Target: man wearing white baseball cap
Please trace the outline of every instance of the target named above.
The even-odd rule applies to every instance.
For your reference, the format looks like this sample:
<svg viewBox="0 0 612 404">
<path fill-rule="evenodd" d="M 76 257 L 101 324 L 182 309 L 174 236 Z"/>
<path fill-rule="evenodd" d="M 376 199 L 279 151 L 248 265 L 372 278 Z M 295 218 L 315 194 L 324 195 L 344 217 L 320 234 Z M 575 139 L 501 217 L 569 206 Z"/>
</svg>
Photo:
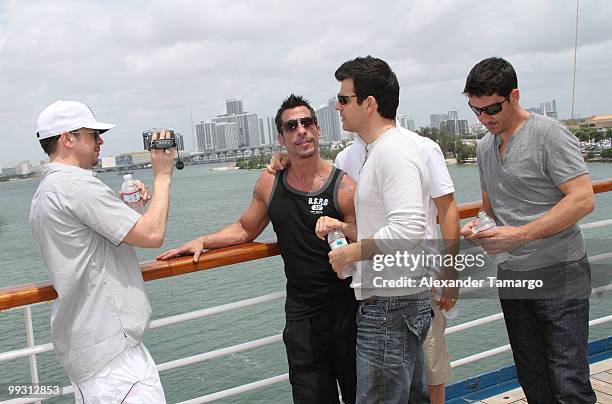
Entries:
<svg viewBox="0 0 612 404">
<path fill-rule="evenodd" d="M 30 221 L 34 237 L 40 247 L 42 257 L 58 296 L 54 303 L 51 318 L 52 339 L 56 353 L 73 384 L 76 401 L 80 403 L 165 403 L 164 393 L 154 361 L 143 343 L 143 333 L 149 321 L 151 309 L 146 294 L 134 247 L 158 248 L 163 243 L 168 213 L 173 160 L 173 154 L 151 149 L 155 192 L 145 213 L 141 215 L 124 204 L 109 187 L 96 178 L 91 169 L 97 163 L 102 139 L 100 135 L 116 125 L 97 121 L 89 108 L 80 102 L 59 100 L 47 107 L 39 114 L 37 137 L 51 161 L 42 168 L 40 183 L 32 201 Z M 163 130 L 158 137 L 166 139 L 170 135 Z"/>
</svg>

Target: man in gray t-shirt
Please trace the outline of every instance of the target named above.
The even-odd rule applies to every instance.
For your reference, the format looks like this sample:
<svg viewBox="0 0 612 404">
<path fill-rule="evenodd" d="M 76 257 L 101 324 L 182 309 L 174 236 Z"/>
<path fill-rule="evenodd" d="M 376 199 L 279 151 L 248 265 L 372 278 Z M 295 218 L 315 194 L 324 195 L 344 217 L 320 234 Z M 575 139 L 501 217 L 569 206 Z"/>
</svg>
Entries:
<svg viewBox="0 0 612 404">
<path fill-rule="evenodd" d="M 116 125 L 98 122 L 89 107 L 79 102 L 58 100 L 39 114 L 37 137 L 51 161 L 41 169 L 41 180 L 32 201 L 30 219 L 33 235 L 39 245 L 43 261 L 57 294 L 51 315 L 51 336 L 56 354 L 73 384 L 76 402 L 96 403 L 119 402 L 165 403 L 164 393 L 154 361 L 143 344 L 143 333 L 149 321 L 151 309 L 146 294 L 134 247 L 159 247 L 163 242 L 168 212 L 173 159 L 172 149 L 151 151 L 155 191 L 147 211 L 141 215 L 124 204 L 109 187 L 96 178 L 91 169 L 97 163 L 101 146 L 104 142 L 100 135 Z M 161 132 L 160 137 L 167 138 L 167 132 Z"/>
<path fill-rule="evenodd" d="M 497 228 L 471 234 L 476 221 L 469 222 L 460 233 L 493 254 L 508 253 L 508 259 L 498 266 L 498 279 L 516 285 L 527 279 L 544 281 L 543 290 L 534 292 L 516 287 L 499 290 L 501 304 L 520 383 L 529 402 L 546 403 L 594 403 L 596 398 L 590 384 L 587 354 L 590 282 L 590 270 L 582 234 L 576 223 L 593 210 L 594 196 L 587 169 L 581 155 L 578 141 L 559 121 L 526 111 L 519 104 L 520 93 L 514 68 L 502 58 L 488 58 L 478 63 L 469 73 L 464 91 L 469 99 L 469 105 L 489 132 L 478 144 L 477 152 L 484 211 L 496 221 Z"/>
</svg>

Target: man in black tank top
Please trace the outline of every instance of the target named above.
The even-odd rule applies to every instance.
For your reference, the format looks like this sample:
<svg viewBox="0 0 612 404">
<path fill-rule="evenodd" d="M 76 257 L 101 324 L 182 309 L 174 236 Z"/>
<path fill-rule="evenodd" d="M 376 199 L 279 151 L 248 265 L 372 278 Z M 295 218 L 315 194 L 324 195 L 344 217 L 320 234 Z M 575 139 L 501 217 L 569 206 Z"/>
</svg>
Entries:
<svg viewBox="0 0 612 404">
<path fill-rule="evenodd" d="M 340 280 L 331 268 L 328 255 L 330 249 L 326 241 L 317 237 L 315 227 L 319 217 L 328 216 L 350 224 L 355 222 L 354 200 L 355 184 L 344 172 L 335 168 L 321 159 L 318 150 L 320 131 L 314 111 L 307 101 L 299 96 L 292 95 L 283 101 L 275 120 L 279 134 L 278 139 L 281 145 L 285 146 L 292 165 L 285 170 L 274 174 L 263 172 L 256 183 L 251 204 L 237 221 L 213 234 L 205 235 L 160 255 L 157 259 L 167 259 L 190 251 L 197 262 L 203 249 L 217 248 L 250 242 L 260 235 L 271 220 L 276 234 L 287 279 L 286 324 L 283 334 L 289 365 L 289 376 L 295 403 L 316 404 L 339 403 L 338 386 L 340 387 L 343 403 L 354 403 L 356 383 L 355 355 L 356 333 L 356 301 L 349 280 Z M 356 229 L 354 225 L 348 225 L 344 234 L 350 240 L 356 240 Z"/>
</svg>

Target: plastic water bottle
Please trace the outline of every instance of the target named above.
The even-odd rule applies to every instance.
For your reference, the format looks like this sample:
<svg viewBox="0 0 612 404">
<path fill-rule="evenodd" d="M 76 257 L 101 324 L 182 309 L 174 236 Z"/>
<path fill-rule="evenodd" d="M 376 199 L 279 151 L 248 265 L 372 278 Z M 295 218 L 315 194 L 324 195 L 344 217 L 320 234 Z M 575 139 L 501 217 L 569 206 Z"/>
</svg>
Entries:
<svg viewBox="0 0 612 404">
<path fill-rule="evenodd" d="M 475 234 L 482 231 L 493 229 L 496 227 L 496 222 L 483 211 L 479 211 L 478 216 L 478 224 L 472 228 L 472 233 Z M 490 254 L 492 259 L 495 264 L 498 264 L 507 261 L 509 257 L 508 253 L 502 253 L 498 254 Z"/>
<path fill-rule="evenodd" d="M 121 190 L 123 201 L 130 207 L 136 211 L 141 214 L 144 212 L 144 205 L 140 194 L 140 190 L 138 187 L 131 174 L 124 174 L 124 180 L 121 186 Z"/>
<path fill-rule="evenodd" d="M 327 234 L 327 239 L 328 243 L 332 251 L 335 249 L 348 244 L 345 235 L 341 231 L 337 230 L 333 230 Z M 353 276 L 355 272 L 355 268 L 353 264 L 350 264 L 343 272 L 341 275 L 341 279 L 345 279 L 350 276 Z"/>
<path fill-rule="evenodd" d="M 457 318 L 458 314 L 458 310 L 455 303 L 455 305 L 450 310 L 446 310 L 442 309 L 440 310 L 443 316 L 448 319 L 451 320 Z M 440 300 L 442 292 L 441 288 L 436 288 L 435 291 L 435 301 L 437 302 Z"/>
<path fill-rule="evenodd" d="M 472 233 L 475 234 L 479 232 L 495 228 L 496 224 L 494 220 L 490 217 L 483 211 L 479 211 L 477 216 L 478 220 L 478 224 L 472 228 Z"/>
</svg>

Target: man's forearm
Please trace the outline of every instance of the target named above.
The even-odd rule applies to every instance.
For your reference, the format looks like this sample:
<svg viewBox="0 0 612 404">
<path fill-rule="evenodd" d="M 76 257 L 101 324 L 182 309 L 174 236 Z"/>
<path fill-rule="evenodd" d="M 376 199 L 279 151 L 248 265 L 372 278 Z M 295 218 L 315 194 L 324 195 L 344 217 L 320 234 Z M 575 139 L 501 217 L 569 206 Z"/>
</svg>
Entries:
<svg viewBox="0 0 612 404">
<path fill-rule="evenodd" d="M 162 245 L 164 240 L 169 209 L 169 203 L 171 183 L 171 178 L 163 176 L 154 179 L 154 191 L 147 210 L 135 225 L 136 233 L 132 244 L 142 247 L 158 247 Z"/>
<path fill-rule="evenodd" d="M 441 233 L 444 245 L 444 252 L 447 254 L 457 255 L 459 251 L 459 215 L 455 209 L 455 212 L 440 216 L 440 225 Z"/>
<path fill-rule="evenodd" d="M 562 231 L 575 224 L 581 219 L 590 213 L 593 207 L 592 197 L 588 194 L 568 194 L 550 210 L 539 218 L 521 227 L 525 233 L 525 237 L 527 241 L 537 240 L 549 237 Z"/>
<path fill-rule="evenodd" d="M 244 243 L 253 241 L 256 237 L 250 237 L 239 222 L 237 222 L 229 225 L 214 233 L 204 235 L 200 237 L 203 243 L 205 249 L 209 249 L 220 248 Z"/>
</svg>

